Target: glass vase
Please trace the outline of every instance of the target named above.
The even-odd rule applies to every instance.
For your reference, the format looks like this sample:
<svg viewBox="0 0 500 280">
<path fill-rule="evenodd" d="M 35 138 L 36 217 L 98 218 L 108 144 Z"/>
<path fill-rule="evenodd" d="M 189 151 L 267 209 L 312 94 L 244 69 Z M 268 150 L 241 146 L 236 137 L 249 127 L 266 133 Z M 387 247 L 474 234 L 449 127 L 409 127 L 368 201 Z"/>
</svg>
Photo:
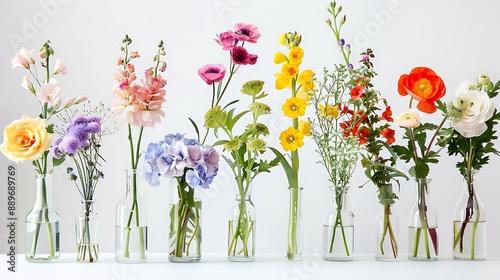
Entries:
<svg viewBox="0 0 500 280">
<path fill-rule="evenodd" d="M 252 182 L 241 177 L 236 177 L 235 180 L 236 190 L 235 201 L 230 209 L 228 231 L 228 259 L 231 261 L 237 261 L 242 262 L 249 261 L 253 261 L 255 257 L 256 215 L 254 205 L 251 199 L 252 187 Z"/>
<path fill-rule="evenodd" d="M 375 254 L 375 259 L 377 260 L 388 261 L 397 260 L 398 256 L 399 248 L 399 220 L 397 216 L 392 213 L 392 205 L 391 204 L 387 205 L 383 205 L 381 212 L 377 215 L 376 219 Z"/>
<path fill-rule="evenodd" d="M 93 208 L 94 206 L 94 200 L 82 200 L 83 211 L 75 218 L 75 225 L 77 252 L 77 261 L 82 262 L 97 262 L 99 257 L 99 231 L 100 233 L 99 225 L 100 227 L 99 217 Z"/>
<path fill-rule="evenodd" d="M 416 192 L 416 199 L 410 210 L 409 218 L 408 251 L 408 257 L 410 260 L 423 261 L 432 261 L 437 260 L 439 254 L 438 235 L 438 215 L 435 207 L 430 198 L 430 187 L 431 179 L 423 178 L 415 178 Z"/>
<path fill-rule="evenodd" d="M 287 250 L 287 260 L 300 260 L 303 248 L 302 213 L 301 207 L 302 203 L 302 187 L 289 187 L 289 216 L 288 227 Z"/>
<path fill-rule="evenodd" d="M 349 261 L 353 259 L 354 239 L 354 213 L 349 209 L 347 204 L 349 187 L 347 186 L 331 186 L 330 189 L 332 193 L 332 207 L 324 214 L 323 233 L 323 259 L 330 261 Z"/>
<path fill-rule="evenodd" d="M 486 211 L 477 191 L 478 185 L 478 172 L 472 169 L 468 175 L 462 178 L 461 189 L 461 195 L 455 207 L 454 216 L 454 232 L 453 255 L 454 259 L 461 260 L 486 260 Z"/>
<path fill-rule="evenodd" d="M 195 190 L 187 184 L 184 174 L 182 177 L 171 180 L 170 189 L 170 207 L 169 246 L 169 260 L 172 262 L 196 262 L 201 260 L 201 253 L 202 231 L 201 225 L 202 203 L 196 195 Z"/>
<path fill-rule="evenodd" d="M 141 181 L 138 170 L 126 171 L 126 196 L 120 200 L 116 207 L 115 228 L 115 260 L 119 263 L 142 263 L 146 261 L 147 257 L 147 247 L 148 243 L 147 236 L 147 218 L 146 205 L 142 198 L 138 195 L 138 186 Z"/>
<path fill-rule="evenodd" d="M 59 258 L 60 252 L 59 214 L 53 208 L 51 198 L 51 194 L 52 182 L 51 175 L 47 174 L 37 174 L 35 179 L 36 181 L 36 188 L 35 201 L 32 209 L 26 217 L 25 238 L 25 257 L 28 262 L 48 262 Z"/>
</svg>

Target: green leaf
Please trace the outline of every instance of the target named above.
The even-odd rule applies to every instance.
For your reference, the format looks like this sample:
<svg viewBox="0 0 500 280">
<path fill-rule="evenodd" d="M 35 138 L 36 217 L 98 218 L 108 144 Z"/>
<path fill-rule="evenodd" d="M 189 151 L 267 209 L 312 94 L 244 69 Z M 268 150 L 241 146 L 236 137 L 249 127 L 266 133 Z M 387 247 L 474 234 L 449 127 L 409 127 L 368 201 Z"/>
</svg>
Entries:
<svg viewBox="0 0 500 280">
<path fill-rule="evenodd" d="M 55 167 L 59 166 L 63 163 L 64 163 L 66 157 L 67 156 L 63 154 L 60 158 L 52 157 L 52 163 L 53 167 Z"/>
<path fill-rule="evenodd" d="M 221 109 L 224 110 L 229 107 L 229 106 L 234 104 L 240 101 L 238 100 L 234 100 L 230 102 Z"/>
<path fill-rule="evenodd" d="M 246 110 L 242 112 L 241 112 L 232 118 L 230 119 L 228 113 L 228 119 L 226 121 L 226 128 L 231 131 L 238 120 L 246 114 L 250 112 L 250 110 Z M 235 109 L 231 110 L 232 111 Z"/>
<path fill-rule="evenodd" d="M 280 160 L 280 162 L 287 176 L 289 186 L 298 186 L 298 182 L 297 177 L 290 164 L 282 153 L 276 149 L 272 147 L 268 147 Z"/>
<path fill-rule="evenodd" d="M 415 165 L 415 177 L 418 178 L 427 178 L 427 177 L 429 173 L 429 167 L 426 162 L 421 161 L 417 161 Z"/>
<path fill-rule="evenodd" d="M 200 142 L 200 137 L 199 130 L 197 125 L 194 121 L 194 120 L 189 117 L 188 118 L 189 120 L 193 126 L 195 130 L 197 137 L 198 142 Z"/>
<path fill-rule="evenodd" d="M 48 125 L 46 129 L 48 133 L 53 134 L 54 132 L 54 124 L 49 124 L 51 125 Z"/>
<path fill-rule="evenodd" d="M 225 143 L 229 142 L 229 140 L 220 140 L 216 141 L 213 145 L 214 147 L 217 146 L 227 144 Z"/>
</svg>

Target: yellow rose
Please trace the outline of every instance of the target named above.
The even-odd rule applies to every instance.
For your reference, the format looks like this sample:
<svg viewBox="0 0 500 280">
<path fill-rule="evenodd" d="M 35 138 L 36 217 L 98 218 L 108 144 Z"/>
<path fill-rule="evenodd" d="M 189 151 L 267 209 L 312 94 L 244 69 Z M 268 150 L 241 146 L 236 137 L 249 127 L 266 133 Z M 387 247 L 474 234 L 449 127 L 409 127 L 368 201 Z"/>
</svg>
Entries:
<svg viewBox="0 0 500 280">
<path fill-rule="evenodd" d="M 47 124 L 47 119 L 35 118 L 33 119 L 27 116 L 22 116 L 21 120 L 16 120 L 6 127 L 4 131 L 4 141 L 0 146 L 0 151 L 9 159 L 16 162 L 20 162 L 28 160 L 34 160 L 42 156 L 45 151 L 48 150 L 51 144 L 51 134 L 47 132 L 46 126 Z"/>
</svg>

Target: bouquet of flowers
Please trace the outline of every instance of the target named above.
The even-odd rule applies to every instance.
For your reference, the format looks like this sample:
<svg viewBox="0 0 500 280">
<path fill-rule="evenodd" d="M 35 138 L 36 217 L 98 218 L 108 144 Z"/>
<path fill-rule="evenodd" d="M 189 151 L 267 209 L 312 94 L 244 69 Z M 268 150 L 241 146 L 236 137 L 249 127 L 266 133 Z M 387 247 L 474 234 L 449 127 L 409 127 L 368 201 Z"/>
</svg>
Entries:
<svg viewBox="0 0 500 280">
<path fill-rule="evenodd" d="M 56 131 L 61 137 L 54 142 L 52 149 L 56 158 L 60 158 L 64 156 L 71 158 L 75 168 L 71 167 L 67 167 L 67 172 L 71 181 L 73 181 L 83 200 L 85 214 L 82 223 L 82 231 L 77 233 L 77 260 L 80 261 L 87 259 L 91 262 L 98 259 L 99 249 L 99 244 L 95 242 L 93 234 L 98 230 L 90 227 L 90 216 L 94 199 L 94 193 L 100 179 L 105 178 L 101 168 L 101 161 L 105 161 L 100 153 L 101 143 L 102 137 L 114 133 L 117 129 L 112 119 L 110 110 L 105 108 L 103 103 L 96 107 L 82 110 L 81 115 L 77 110 L 67 113 L 66 116 L 58 116 L 66 125 L 62 128 L 56 126 Z"/>
<path fill-rule="evenodd" d="M 409 174 L 415 178 L 417 186 L 417 202 L 410 215 L 411 219 L 415 218 L 414 225 L 410 219 L 410 238 L 416 239 L 410 245 L 409 259 L 437 259 L 438 253 L 437 220 L 431 212 L 431 207 L 426 198 L 428 192 L 429 182 L 427 178 L 430 170 L 429 164 L 438 162 L 440 148 L 433 150 L 433 146 L 438 140 L 446 142 L 446 138 L 439 137 L 444 124 L 448 118 L 445 106 L 440 100 L 446 94 L 446 87 L 441 78 L 432 69 L 425 67 L 416 67 L 408 74 L 403 74 L 398 81 L 398 93 L 403 96 L 410 96 L 409 109 L 395 117 L 396 124 L 406 130 L 403 139 L 409 140 L 407 146 L 396 145 L 394 149 L 400 158 L 406 162 L 413 161 L 414 165 L 409 170 Z M 421 113 L 434 114 L 438 108 L 443 112 L 443 118 L 439 125 L 431 123 L 421 123 Z M 425 254 L 419 256 L 420 238 L 424 238 L 423 250 Z M 413 100 L 418 100 L 416 110 L 412 108 Z M 433 132 L 432 137 L 427 136 L 427 132 Z M 433 252 L 430 247 L 429 239 L 431 240 Z"/>
<path fill-rule="evenodd" d="M 209 115 L 223 110 L 227 107 L 239 101 L 237 100 L 232 101 L 223 107 L 220 105 L 223 97 L 233 77 L 237 72 L 241 66 L 257 64 L 258 55 L 249 53 L 245 47 L 245 43 L 256 43 L 261 36 L 258 28 L 254 24 L 238 23 L 234 25 L 234 30 L 229 30 L 218 34 L 215 40 L 223 49 L 229 52 L 230 60 L 228 68 L 230 73 L 225 80 L 227 71 L 224 65 L 219 63 L 215 64 L 208 63 L 198 70 L 198 74 L 206 84 L 212 86 L 212 97 L 210 109 L 206 114 L 205 118 L 210 117 Z M 201 143 L 205 143 L 210 129 L 210 127 L 205 127 L 206 131 Z M 189 118 L 197 133 L 200 139 L 199 129 L 194 120 Z"/>
<path fill-rule="evenodd" d="M 209 145 L 204 146 L 196 140 L 187 138 L 180 134 L 168 134 L 159 142 L 149 144 L 145 153 L 143 177 L 153 186 L 159 186 L 161 177 L 174 180 L 176 184 L 175 193 L 171 193 L 172 206 L 170 210 L 170 247 L 169 254 L 171 260 L 178 261 L 185 257 L 192 257 L 195 261 L 201 259 L 201 202 L 195 198 L 195 190 L 199 188 L 208 189 L 216 176 L 218 171 L 219 153 Z M 193 243 L 194 249 L 190 248 Z"/>
<path fill-rule="evenodd" d="M 258 28 L 251 24 L 239 23 L 234 25 L 234 29 L 219 34 L 215 41 L 230 53 L 229 77 L 225 81 L 226 68 L 221 64 L 208 64 L 198 70 L 198 74 L 208 85 L 212 85 L 212 100 L 210 109 L 206 112 L 204 126 L 207 130 L 202 142 L 206 141 L 210 129 L 214 129 L 214 135 L 218 140 L 213 146 L 223 145 L 225 151 L 229 153 L 229 157 L 223 156 L 231 169 L 235 178 L 239 200 L 237 201 L 230 225 L 228 240 L 228 259 L 250 260 L 254 259 L 255 217 L 252 210 L 253 204 L 249 198 L 251 191 L 251 184 L 254 178 L 261 172 L 268 172 L 271 167 L 277 165 L 277 160 L 269 162 L 258 158 L 266 151 L 267 144 L 263 138 L 269 134 L 268 127 L 259 121 L 259 117 L 270 114 L 271 110 L 269 106 L 260 101 L 268 95 L 262 91 L 264 82 L 256 80 L 250 81 L 244 84 L 241 91 L 244 95 L 249 95 L 252 99 L 247 109 L 237 113 L 235 104 L 241 100 L 234 100 L 221 107 L 222 99 L 233 76 L 242 65 L 254 65 L 257 61 L 258 56 L 250 53 L 244 48 L 245 43 L 256 43 L 261 36 Z M 241 123 L 245 115 L 252 114 L 251 121 L 240 134 L 237 130 L 237 123 Z M 198 134 L 198 128 L 192 119 L 191 121 Z"/>
<path fill-rule="evenodd" d="M 137 170 L 141 153 L 141 142 L 144 129 L 146 127 L 152 128 L 155 124 L 161 122 L 161 118 L 165 115 L 162 106 L 165 100 L 166 91 L 165 93 L 166 80 L 161 77 L 160 72 L 164 72 L 166 68 L 166 62 L 162 61 L 162 56 L 166 55 L 163 44 L 163 40 L 158 43 L 158 49 L 156 54 L 153 58 L 154 66 L 144 71 L 145 76 L 141 81 L 141 85 L 136 82 L 135 66 L 131 62 L 132 60 L 141 57 L 137 51 L 129 51 L 129 47 L 133 41 L 127 34 L 122 41 L 123 45 L 120 49 L 123 53 L 123 56 L 118 58 L 117 64 L 120 68 L 114 77 L 117 82 L 114 86 L 113 93 L 116 96 L 112 103 L 114 116 L 120 121 L 127 123 L 130 152 L 132 175 L 131 181 L 132 183 L 132 202 L 125 227 L 123 240 L 118 240 L 117 244 L 121 244 L 116 257 L 120 261 L 130 261 L 130 256 L 129 245 L 130 239 L 131 225 L 140 226 L 139 204 L 137 201 L 137 180 L 135 171 Z M 145 261 L 146 257 L 146 250 L 144 233 L 141 229 L 139 232 L 139 254 L 138 261 Z M 134 136 L 132 132 L 132 127 L 138 127 L 139 131 L 134 144 Z"/>
<path fill-rule="evenodd" d="M 453 254 L 455 258 L 485 259 L 485 251 L 479 243 L 475 246 L 476 242 L 480 242 L 480 238 L 486 234 L 485 229 L 479 227 L 480 222 L 485 220 L 483 210 L 480 206 L 475 188 L 476 178 L 474 174 L 489 162 L 489 154 L 500 155 L 500 153 L 494 146 L 493 140 L 497 139 L 495 126 L 500 119 L 500 115 L 491 99 L 497 96 L 500 88 L 500 80 L 493 84 L 487 75 L 480 75 L 477 79 L 477 83 L 464 82 L 459 86 L 454 100 L 447 105 L 448 114 L 452 122 L 452 128 L 446 131 L 448 142 L 443 142 L 442 146 L 446 145 L 449 155 L 459 156 L 463 159 L 456 164 L 464 180 L 466 188 L 466 196 L 463 205 L 457 205 L 461 220 L 455 220 L 454 233 Z M 470 243 L 464 245 L 465 236 L 470 236 Z"/>
<path fill-rule="evenodd" d="M 342 92 L 348 89 L 350 97 L 343 105 L 341 102 L 337 103 L 337 108 L 339 121 L 338 126 L 342 136 L 344 137 L 341 141 L 346 144 L 351 153 L 358 153 L 361 148 L 361 161 L 366 176 L 377 188 L 379 202 L 384 206 L 382 225 L 380 229 L 377 250 L 377 258 L 386 258 L 386 246 L 390 248 L 392 258 L 397 258 L 398 250 L 398 241 L 391 222 L 391 207 L 397 198 L 392 185 L 392 180 L 399 185 L 398 177 L 407 178 L 404 174 L 395 168 L 397 157 L 394 152 L 392 145 L 395 141 L 395 131 L 389 126 L 393 121 L 391 108 L 387 102 L 375 88 L 372 83 L 377 74 L 374 70 L 372 60 L 375 56 L 371 48 L 361 54 L 360 67 L 355 68 L 350 60 L 351 51 L 349 46 L 341 36 L 341 27 L 346 23 L 346 16 L 340 17 L 342 7 L 333 2 L 329 7 L 328 11 L 333 16 L 333 21 L 328 18 L 327 23 L 334 34 L 339 46 L 345 65 L 335 68 L 343 82 Z M 357 159 L 357 155 L 348 157 L 343 150 L 336 154 L 340 157 L 347 157 L 341 161 L 354 167 L 349 160 Z M 382 112 L 378 106 L 386 107 Z M 386 237 L 390 238 L 387 246 Z"/>
<path fill-rule="evenodd" d="M 310 100 L 310 94 L 315 90 L 314 72 L 308 69 L 299 71 L 304 55 L 304 51 L 300 46 L 303 37 L 295 32 L 287 32 L 279 37 L 280 44 L 287 47 L 288 55 L 278 51 L 274 56 L 274 64 L 281 64 L 281 71 L 275 74 L 276 80 L 275 86 L 277 90 L 282 90 L 286 88 L 291 90 L 291 97 L 287 99 L 282 107 L 285 116 L 291 119 L 291 126 L 281 133 L 279 138 L 283 150 L 290 153 L 286 158 L 279 150 L 272 148 L 272 150 L 280 160 L 281 165 L 284 169 L 287 176 L 290 193 L 287 256 L 288 260 L 299 258 L 302 252 L 301 243 L 301 237 L 299 203 L 299 161 L 299 153 L 298 149 L 304 145 L 304 136 L 311 136 L 311 126 L 309 122 L 298 118 L 304 117 L 307 104 Z"/>
<path fill-rule="evenodd" d="M 50 45 L 50 41 L 46 41 L 40 50 L 38 55 L 41 60 L 40 65 L 45 70 L 40 72 L 46 77 L 39 77 L 36 65 L 35 50 L 29 50 L 23 47 L 12 60 L 12 68 L 21 67 L 29 71 L 34 81 L 26 77 L 23 78 L 22 86 L 36 97 L 41 107 L 41 112 L 37 118 L 32 118 L 23 114 L 21 119 L 14 121 L 4 129 L 4 140 L 0 147 L 0 151 L 9 159 L 16 162 L 32 161 L 37 173 L 42 179 L 41 194 L 41 210 L 36 213 L 32 210 L 27 218 L 27 236 L 34 236 L 30 248 L 26 248 L 26 260 L 31 261 L 41 261 L 55 259 L 59 257 L 59 234 L 57 225 L 53 225 L 49 217 L 49 212 L 53 211 L 48 204 L 47 176 L 54 171 L 49 166 L 49 150 L 52 140 L 54 125 L 49 123 L 50 118 L 71 107 L 86 100 L 86 97 L 80 96 L 68 98 L 63 102 L 60 94 L 61 88 L 59 82 L 53 77 L 59 74 L 63 75 L 67 73 L 66 63 L 58 58 L 52 71 L 50 67 L 50 58 L 54 55 L 54 51 Z M 48 256 L 44 256 L 44 252 L 37 251 L 43 242 L 39 240 L 41 227 L 46 227 L 48 238 Z M 52 159 L 52 168 L 56 167 L 64 162 L 64 157 Z"/>
</svg>

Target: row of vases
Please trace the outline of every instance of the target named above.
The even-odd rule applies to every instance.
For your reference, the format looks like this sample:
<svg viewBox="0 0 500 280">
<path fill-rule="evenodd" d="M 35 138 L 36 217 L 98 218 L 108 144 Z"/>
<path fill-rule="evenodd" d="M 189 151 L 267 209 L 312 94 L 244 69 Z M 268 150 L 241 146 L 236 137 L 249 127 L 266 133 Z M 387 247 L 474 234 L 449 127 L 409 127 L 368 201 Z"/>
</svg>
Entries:
<svg viewBox="0 0 500 280">
<path fill-rule="evenodd" d="M 462 191 L 459 199 L 455 207 L 453 227 L 453 258 L 459 260 L 486 260 L 486 216 L 485 209 L 476 191 L 477 181 L 477 172 L 473 172 L 469 183 L 464 179 L 462 183 Z M 408 255 L 409 260 L 424 261 L 432 261 L 437 260 L 439 255 L 438 214 L 429 194 L 431 179 L 415 179 L 416 191 L 416 199 L 409 212 Z M 332 187 L 333 207 L 325 214 L 323 229 L 323 259 L 333 261 L 348 261 L 353 259 L 354 237 L 354 216 L 347 206 L 347 199 L 348 187 Z M 383 205 L 381 213 L 376 217 L 375 230 L 375 259 L 380 260 L 397 260 L 399 251 L 399 218 L 392 213 L 391 205 Z"/>
<path fill-rule="evenodd" d="M 175 185 L 170 188 L 169 260 L 173 262 L 191 262 L 200 260 L 202 235 L 201 222 L 201 202 L 194 195 L 193 189 L 181 186 L 182 180 L 177 180 Z M 146 204 L 137 194 L 138 174 L 134 170 L 127 174 L 127 194 L 118 204 L 116 210 L 115 247 L 115 261 L 122 263 L 138 263 L 145 262 L 147 258 L 147 243 Z M 25 256 L 28 261 L 37 262 L 46 262 L 58 258 L 60 253 L 59 240 L 59 216 L 53 209 L 51 203 L 51 184 L 50 175 L 36 175 L 36 197 L 33 209 L 26 217 L 26 231 Z M 464 181 L 460 198 L 455 209 L 453 255 L 454 259 L 465 259 L 482 260 L 486 258 L 486 217 L 484 207 L 476 192 L 477 173 L 474 173 L 470 184 Z M 429 197 L 430 179 L 416 179 L 416 200 L 410 210 L 408 244 L 408 257 L 412 260 L 436 260 L 439 254 L 437 212 Z M 331 209 L 325 214 L 323 229 L 323 256 L 324 260 L 345 261 L 353 259 L 354 241 L 354 216 L 347 206 L 348 187 L 332 187 L 333 204 Z M 232 261 L 252 261 L 255 257 L 255 208 L 250 198 L 251 188 L 243 195 L 236 195 L 236 199 L 230 211 L 228 239 L 228 258 Z M 99 256 L 99 218 L 93 210 L 93 201 L 82 200 L 83 211 L 75 218 L 77 261 L 90 262 L 98 261 Z M 397 260 L 399 251 L 399 220 L 391 211 L 391 205 L 384 205 L 381 212 L 376 219 L 376 235 L 375 258 L 379 260 Z M 299 220 L 296 239 L 298 256 L 302 252 L 301 225 Z"/>
<path fill-rule="evenodd" d="M 170 191 L 169 260 L 173 262 L 194 262 L 201 260 L 201 245 L 202 239 L 201 216 L 202 205 L 192 188 L 188 187 L 184 178 L 177 180 L 171 180 L 176 184 L 171 184 Z M 141 263 L 147 260 L 148 241 L 146 204 L 137 193 L 138 184 L 141 179 L 136 170 L 127 173 L 126 188 L 126 196 L 117 204 L 115 223 L 115 260 L 120 263 Z M 60 250 L 59 215 L 52 207 L 51 198 L 51 175 L 36 175 L 36 194 L 35 201 L 32 211 L 26 216 L 25 257 L 29 262 L 47 262 L 59 258 Z M 255 257 L 255 209 L 251 199 L 251 188 L 242 196 L 238 193 L 230 211 L 228 237 L 228 259 L 234 261 L 252 261 Z M 94 200 L 82 200 L 83 211 L 75 218 L 75 227 L 77 251 L 77 261 L 84 262 L 96 262 L 99 257 L 99 217 L 93 209 Z M 236 184 L 243 179 L 236 178 Z"/>
</svg>

